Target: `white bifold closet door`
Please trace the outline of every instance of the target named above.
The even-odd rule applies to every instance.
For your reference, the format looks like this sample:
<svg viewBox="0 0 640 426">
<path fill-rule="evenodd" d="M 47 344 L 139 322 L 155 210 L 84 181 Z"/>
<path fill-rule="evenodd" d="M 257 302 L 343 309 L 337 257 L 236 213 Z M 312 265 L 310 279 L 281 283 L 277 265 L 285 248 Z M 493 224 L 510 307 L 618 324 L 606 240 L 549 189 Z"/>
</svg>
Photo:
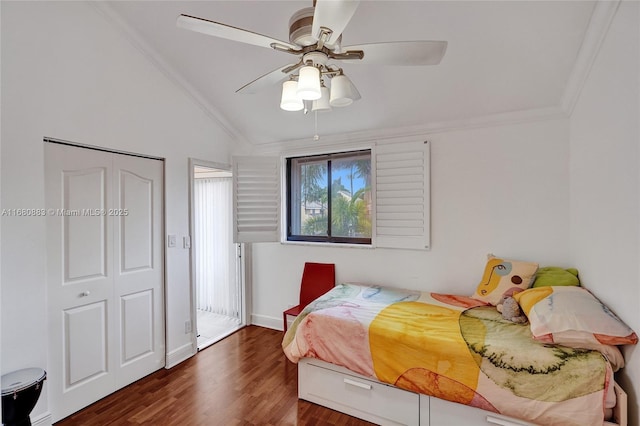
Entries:
<svg viewBox="0 0 640 426">
<path fill-rule="evenodd" d="M 49 358 L 47 386 L 52 417 L 54 422 L 165 366 L 164 311 L 163 196 L 163 161 L 53 143 L 45 143 L 45 165 L 47 221 L 47 275 L 49 330 Z"/>
</svg>

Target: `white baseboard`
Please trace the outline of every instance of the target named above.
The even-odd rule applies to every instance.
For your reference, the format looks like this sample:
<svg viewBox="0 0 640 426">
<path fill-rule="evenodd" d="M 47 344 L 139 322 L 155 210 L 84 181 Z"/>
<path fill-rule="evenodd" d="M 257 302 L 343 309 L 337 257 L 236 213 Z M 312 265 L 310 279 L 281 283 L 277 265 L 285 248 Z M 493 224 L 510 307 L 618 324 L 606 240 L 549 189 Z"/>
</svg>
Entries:
<svg viewBox="0 0 640 426">
<path fill-rule="evenodd" d="M 277 318 L 269 316 L 255 314 L 251 314 L 251 324 L 260 326 L 276 330 L 283 331 L 283 322 L 282 318 Z"/>
<path fill-rule="evenodd" d="M 50 412 L 46 412 L 36 417 L 31 417 L 31 422 L 32 426 L 52 426 L 52 419 L 51 414 Z"/>
<path fill-rule="evenodd" d="M 169 369 L 175 366 L 191 357 L 197 353 L 192 343 L 188 343 L 166 354 L 166 361 L 165 368 Z"/>
</svg>

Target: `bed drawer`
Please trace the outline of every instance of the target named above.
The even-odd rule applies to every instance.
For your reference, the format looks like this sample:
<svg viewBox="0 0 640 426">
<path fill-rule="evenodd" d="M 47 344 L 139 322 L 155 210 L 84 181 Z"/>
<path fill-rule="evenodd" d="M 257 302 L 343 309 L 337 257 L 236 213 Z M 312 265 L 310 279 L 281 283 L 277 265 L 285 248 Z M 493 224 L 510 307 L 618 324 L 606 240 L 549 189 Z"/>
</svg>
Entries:
<svg viewBox="0 0 640 426">
<path fill-rule="evenodd" d="M 426 404 L 428 399 L 429 413 L 429 423 L 423 421 L 422 425 L 437 426 L 447 426 L 464 424 L 466 426 L 536 426 L 531 423 L 514 419 L 477 408 L 447 401 L 432 397 L 420 395 L 421 405 Z"/>
<path fill-rule="evenodd" d="M 322 405 L 335 410 L 382 425 L 418 425 L 420 416 L 419 407 L 419 394 L 403 390 L 358 376 L 353 375 L 311 364 L 302 360 L 299 365 L 299 398 Z"/>
</svg>

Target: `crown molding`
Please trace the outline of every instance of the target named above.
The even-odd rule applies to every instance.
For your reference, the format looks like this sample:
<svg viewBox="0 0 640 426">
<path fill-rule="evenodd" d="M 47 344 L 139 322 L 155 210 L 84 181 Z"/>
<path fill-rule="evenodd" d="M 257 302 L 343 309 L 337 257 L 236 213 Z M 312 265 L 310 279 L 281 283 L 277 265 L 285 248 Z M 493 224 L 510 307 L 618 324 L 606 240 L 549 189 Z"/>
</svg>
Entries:
<svg viewBox="0 0 640 426">
<path fill-rule="evenodd" d="M 171 82 L 179 89 L 183 91 L 192 102 L 197 106 L 235 142 L 239 142 L 242 145 L 241 150 L 250 150 L 253 146 L 242 133 L 229 123 L 227 119 L 212 105 L 202 96 L 198 92 L 191 84 L 186 81 L 176 69 L 169 64 L 147 43 L 143 39 L 136 30 L 123 20 L 117 12 L 105 1 L 86 1 L 90 5 L 122 34 L 124 35 L 126 40 L 137 50 L 156 68 Z"/>
<path fill-rule="evenodd" d="M 449 121 L 435 122 L 425 125 L 370 130 L 340 134 L 321 136 L 319 141 L 315 141 L 311 135 L 307 138 L 266 143 L 255 146 L 255 153 L 272 155 L 312 149 L 330 149 L 350 147 L 374 142 L 379 143 L 403 138 L 425 138 L 433 134 L 479 128 L 500 126 L 524 123 L 568 118 L 567 114 L 558 106 L 494 114 L 466 119 Z"/>
<path fill-rule="evenodd" d="M 620 5 L 620 0 L 599 0 L 594 7 L 593 12 L 586 30 L 584 38 L 560 102 L 561 109 L 569 116 L 571 115 L 589 74 L 592 68 L 601 46 L 607 34 L 612 21 Z"/>
</svg>

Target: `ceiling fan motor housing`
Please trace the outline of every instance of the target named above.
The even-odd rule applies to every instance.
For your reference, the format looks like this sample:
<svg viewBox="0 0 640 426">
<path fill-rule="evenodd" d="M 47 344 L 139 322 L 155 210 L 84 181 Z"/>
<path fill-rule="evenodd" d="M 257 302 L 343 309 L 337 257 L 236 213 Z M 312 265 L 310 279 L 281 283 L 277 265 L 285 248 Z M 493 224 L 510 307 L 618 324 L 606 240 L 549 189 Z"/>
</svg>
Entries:
<svg viewBox="0 0 640 426">
<path fill-rule="evenodd" d="M 303 55 L 302 60 L 303 63 L 308 64 L 310 61 L 314 66 L 318 66 L 325 67 L 328 61 L 328 57 L 325 53 L 318 51 L 312 51 Z"/>
</svg>

